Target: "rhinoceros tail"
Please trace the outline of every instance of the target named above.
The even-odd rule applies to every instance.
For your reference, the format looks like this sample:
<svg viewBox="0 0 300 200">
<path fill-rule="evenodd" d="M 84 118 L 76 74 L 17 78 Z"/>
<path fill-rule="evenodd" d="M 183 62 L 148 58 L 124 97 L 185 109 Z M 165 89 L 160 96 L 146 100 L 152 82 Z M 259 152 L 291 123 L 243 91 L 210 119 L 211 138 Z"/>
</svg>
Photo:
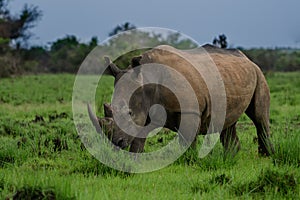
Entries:
<svg viewBox="0 0 300 200">
<path fill-rule="evenodd" d="M 87 104 L 87 106 L 89 117 L 93 124 L 96 129 L 96 130 L 98 133 L 102 133 L 101 128 L 99 124 L 99 121 L 95 114 L 93 113 L 91 108 L 90 104 Z"/>
</svg>

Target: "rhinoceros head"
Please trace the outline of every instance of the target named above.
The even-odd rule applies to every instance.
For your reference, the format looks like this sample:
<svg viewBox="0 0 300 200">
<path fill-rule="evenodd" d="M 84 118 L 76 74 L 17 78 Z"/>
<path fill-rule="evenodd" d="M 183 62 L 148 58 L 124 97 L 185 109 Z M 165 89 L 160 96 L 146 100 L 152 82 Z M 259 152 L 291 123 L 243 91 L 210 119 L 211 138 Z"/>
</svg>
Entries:
<svg viewBox="0 0 300 200">
<path fill-rule="evenodd" d="M 147 96 L 147 91 L 143 84 L 143 77 L 139 67 L 141 58 L 143 57 L 139 56 L 137 57 L 133 57 L 131 61 L 131 65 L 126 69 L 122 70 L 113 63 L 106 56 L 106 62 L 108 66 L 109 72 L 110 75 L 114 76 L 115 80 L 115 90 L 112 98 L 116 97 L 113 102 L 115 104 L 113 105 L 114 109 L 112 107 L 105 105 L 104 108 L 105 112 L 110 113 L 106 116 L 112 116 L 113 113 L 122 113 L 124 116 L 124 120 L 118 120 L 122 123 L 123 127 L 129 126 L 128 119 L 132 119 L 132 122 L 139 126 L 144 126 L 146 122 L 149 108 L 150 106 L 149 98 Z M 138 88 L 134 92 L 130 97 L 129 103 L 125 101 L 122 97 L 127 93 L 129 87 L 133 87 Z M 121 82 L 120 80 L 125 73 L 126 75 L 126 79 L 125 83 Z"/>
<path fill-rule="evenodd" d="M 143 77 L 139 67 L 142 56 L 138 56 L 131 59 L 131 64 L 126 70 L 122 70 L 118 67 L 107 57 L 105 59 L 107 66 L 106 74 L 111 75 L 115 78 L 115 90 L 113 96 L 113 104 L 114 105 L 104 104 L 104 109 L 105 117 L 97 120 L 94 119 L 95 123 L 98 123 L 102 128 L 106 128 L 106 134 L 113 143 L 121 148 L 124 148 L 132 144 L 133 140 L 137 137 L 145 137 L 146 131 L 139 132 L 137 127 L 143 127 L 149 122 L 148 113 L 151 106 L 151 100 L 152 96 L 149 93 L 149 87 L 151 91 L 151 86 L 144 87 Z M 136 89 L 130 97 L 129 103 L 122 98 L 128 91 L 128 85 L 133 85 Z M 126 84 L 122 84 L 121 77 L 126 74 L 127 77 Z M 122 119 L 116 117 L 116 115 L 122 113 Z M 124 127 L 130 127 L 127 129 L 124 132 Z M 93 122 L 91 115 L 95 115 L 91 113 L 90 116 Z M 119 97 L 114 99 L 115 96 Z M 118 125 L 123 128 L 122 130 Z"/>
<path fill-rule="evenodd" d="M 89 116 L 90 118 L 97 130 L 97 132 L 101 134 L 105 134 L 108 139 L 115 145 L 123 149 L 127 147 L 131 144 L 131 142 L 133 139 L 133 137 L 124 133 L 116 124 L 113 118 L 113 110 L 111 105 L 106 103 L 104 105 L 103 104 L 104 108 L 105 117 L 99 118 L 95 116 L 91 109 L 89 105 L 88 104 L 88 108 Z M 99 126 L 100 126 L 102 130 L 96 128 Z"/>
</svg>

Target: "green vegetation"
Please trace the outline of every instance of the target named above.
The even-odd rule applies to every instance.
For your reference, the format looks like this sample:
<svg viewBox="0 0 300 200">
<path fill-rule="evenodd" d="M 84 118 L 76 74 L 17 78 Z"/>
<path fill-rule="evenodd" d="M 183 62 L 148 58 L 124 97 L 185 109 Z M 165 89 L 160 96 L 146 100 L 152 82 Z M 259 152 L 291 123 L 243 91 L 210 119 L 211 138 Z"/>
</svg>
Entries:
<svg viewBox="0 0 300 200">
<path fill-rule="evenodd" d="M 238 134 L 241 140 L 242 150 L 234 157 L 224 157 L 222 145 L 218 143 L 212 153 L 203 159 L 197 159 L 197 152 L 189 151 L 173 164 L 161 170 L 145 174 L 130 174 L 117 171 L 102 164 L 90 155 L 82 144 L 76 132 L 72 119 L 71 103 L 73 82 L 75 77 L 71 75 L 45 75 L 0 79 L 0 198 L 31 199 L 164 199 L 241 199 L 245 198 L 262 199 L 298 199 L 300 195 L 300 146 L 300 72 L 292 73 L 268 73 L 267 78 L 271 92 L 271 122 L 272 140 L 275 144 L 276 152 L 274 156 L 267 158 L 258 156 L 255 128 L 244 114 L 238 124 Z M 109 102 L 113 87 L 113 80 L 109 77 L 104 77 L 97 92 L 97 114 L 103 116 L 102 102 Z M 146 141 L 146 151 L 152 151 L 163 146 L 173 137 L 172 133 L 163 134 L 164 131 Z M 199 136 L 199 145 L 203 136 Z"/>
<path fill-rule="evenodd" d="M 299 71 L 300 69 L 300 49 L 282 48 L 269 49 L 259 48 L 255 48 L 253 49 L 241 49 L 247 56 L 265 71 Z"/>
<path fill-rule="evenodd" d="M 9 47 L 6 42 L 5 48 L 1 49 L 1 34 L 0 37 L 0 51 L 2 51 L 0 58 L 0 77 L 6 77 L 23 74 L 44 73 L 76 73 L 86 56 L 98 45 L 98 41 L 97 37 L 92 37 L 88 43 L 81 42 L 80 39 L 73 35 L 68 35 L 55 41 L 50 43 L 50 46 L 33 46 L 29 48 L 24 48 L 16 49 Z M 271 49 L 255 49 L 241 49 L 248 57 L 261 67 L 263 71 L 269 72 L 278 71 L 300 71 L 300 49 L 287 49 L 283 48 Z M 118 49 L 117 47 L 128 49 L 133 46 L 137 46 L 136 41 L 143 41 L 144 46 L 155 46 L 161 44 L 171 44 L 175 47 L 181 49 L 189 49 L 197 46 L 189 39 L 182 39 L 179 34 L 171 34 L 166 38 L 161 37 L 163 35 L 140 32 L 127 41 L 123 38 L 114 38 L 108 45 Z M 139 55 L 143 50 L 136 50 L 138 51 L 128 53 L 120 58 L 122 62 L 119 63 L 121 67 L 128 66 L 128 62 L 132 57 L 132 55 Z"/>
<path fill-rule="evenodd" d="M 271 122 L 272 138 L 276 152 L 271 158 L 258 157 L 255 127 L 244 114 L 238 124 L 238 134 L 243 148 L 234 158 L 224 154 L 222 146 L 219 142 L 211 153 L 203 159 L 199 159 L 197 151 L 189 150 L 171 165 L 161 170 L 145 174 L 130 174 L 118 171 L 103 165 L 90 154 L 82 143 L 74 126 L 71 100 L 73 83 L 76 77 L 70 74 L 44 75 L 47 73 L 75 73 L 86 56 L 99 42 L 95 36 L 86 44 L 74 35 L 67 35 L 45 46 L 27 46 L 28 39 L 33 35 L 30 31 L 43 14 L 36 6 L 25 5 L 19 14 L 12 15 L 8 8 L 9 0 L 0 0 L 0 77 L 15 77 L 0 80 L 0 199 L 7 199 L 245 199 L 300 199 L 300 193 L 300 89 L 300 73 L 279 73 L 273 71 L 300 71 L 300 49 L 240 49 L 266 72 L 271 91 Z M 189 39 L 182 39 L 178 33 L 166 36 L 141 32 L 129 40 L 116 37 L 106 45 L 118 45 L 127 50 L 136 41 L 143 41 L 144 45 L 172 44 L 179 49 L 194 48 L 195 44 Z M 103 116 L 102 102 L 110 102 L 113 86 L 113 79 L 104 76 L 96 93 L 97 115 Z M 174 137 L 174 133 L 164 130 L 147 140 L 145 151 L 150 152 L 165 146 Z M 128 57 L 142 53 L 143 49 L 128 53 L 118 58 L 116 62 L 121 67 L 128 67 Z M 134 24 L 126 23 L 113 29 L 110 35 L 134 28 Z M 226 47 L 223 36 L 214 41 L 222 47 Z M 42 75 L 15 76 L 22 74 L 34 74 L 43 73 Z M 199 146 L 204 138 L 199 135 Z"/>
</svg>

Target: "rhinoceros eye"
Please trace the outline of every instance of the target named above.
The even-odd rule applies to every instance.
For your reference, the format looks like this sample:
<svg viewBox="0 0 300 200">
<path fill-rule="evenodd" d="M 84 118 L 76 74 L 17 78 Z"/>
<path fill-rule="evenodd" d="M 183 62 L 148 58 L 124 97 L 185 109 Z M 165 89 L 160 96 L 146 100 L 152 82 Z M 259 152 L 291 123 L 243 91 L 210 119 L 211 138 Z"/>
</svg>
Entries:
<svg viewBox="0 0 300 200">
<path fill-rule="evenodd" d="M 130 108 L 128 113 L 131 117 L 133 114 L 133 113 L 131 109 Z"/>
</svg>

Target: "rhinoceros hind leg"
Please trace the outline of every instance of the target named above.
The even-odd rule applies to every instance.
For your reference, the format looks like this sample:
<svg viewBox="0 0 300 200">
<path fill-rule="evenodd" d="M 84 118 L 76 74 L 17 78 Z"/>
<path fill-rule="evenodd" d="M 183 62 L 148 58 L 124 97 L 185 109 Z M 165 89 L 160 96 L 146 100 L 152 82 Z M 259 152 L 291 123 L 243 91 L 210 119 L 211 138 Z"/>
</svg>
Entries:
<svg viewBox="0 0 300 200">
<path fill-rule="evenodd" d="M 236 133 L 236 123 L 235 123 L 229 127 L 230 128 L 225 129 L 221 132 L 220 139 L 223 146 L 225 150 L 225 154 L 227 154 L 229 153 L 234 156 L 240 149 L 240 146 L 239 139 Z"/>
<path fill-rule="evenodd" d="M 257 134 L 258 138 L 258 151 L 260 155 L 263 155 L 268 156 L 273 153 L 274 153 L 274 149 L 272 144 L 270 140 L 269 116 L 270 97 L 268 88 L 265 82 L 261 82 L 257 87 L 255 91 L 254 95 L 249 106 L 246 111 L 247 116 L 252 120 L 256 127 Z"/>
</svg>

